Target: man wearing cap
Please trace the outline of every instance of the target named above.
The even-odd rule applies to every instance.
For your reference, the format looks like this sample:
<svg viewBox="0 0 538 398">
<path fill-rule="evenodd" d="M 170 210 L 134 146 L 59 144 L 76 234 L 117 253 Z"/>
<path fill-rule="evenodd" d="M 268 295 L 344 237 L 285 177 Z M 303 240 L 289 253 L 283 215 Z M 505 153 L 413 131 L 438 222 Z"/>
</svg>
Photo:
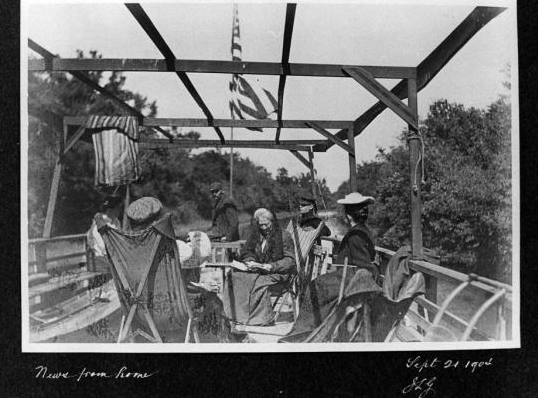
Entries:
<svg viewBox="0 0 538 398">
<path fill-rule="evenodd" d="M 321 229 L 320 236 L 331 236 L 331 230 L 326 226 L 321 218 L 317 216 L 317 206 L 315 198 L 309 195 L 302 195 L 299 199 L 299 208 L 301 216 L 299 223 L 300 227 L 304 230 L 308 230 L 317 229 L 321 223 L 323 226 Z"/>
<path fill-rule="evenodd" d="M 220 182 L 215 182 L 209 187 L 215 201 L 212 216 L 212 226 L 207 233 L 210 239 L 214 241 L 235 241 L 239 240 L 239 226 L 237 208 L 235 204 L 230 198 L 225 196 Z"/>
<path fill-rule="evenodd" d="M 343 204 L 346 218 L 351 227 L 342 240 L 335 261 L 336 264 L 343 264 L 345 259 L 348 258 L 348 264 L 357 266 L 369 270 L 376 280 L 379 274 L 377 266 L 373 263 L 375 258 L 375 249 L 373 237 L 369 229 L 365 224 L 368 216 L 368 205 L 375 202 L 374 197 L 364 196 L 357 192 L 353 192 L 338 200 L 336 203 Z"/>
</svg>

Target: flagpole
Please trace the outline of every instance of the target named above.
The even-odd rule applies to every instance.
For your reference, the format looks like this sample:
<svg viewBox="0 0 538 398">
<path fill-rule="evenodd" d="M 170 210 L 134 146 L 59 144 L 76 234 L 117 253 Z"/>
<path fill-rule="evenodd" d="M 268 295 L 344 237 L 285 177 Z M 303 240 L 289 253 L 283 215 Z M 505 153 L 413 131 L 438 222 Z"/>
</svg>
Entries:
<svg viewBox="0 0 538 398">
<path fill-rule="evenodd" d="M 229 193 L 230 199 L 233 199 L 233 147 L 230 147 L 230 172 L 229 189 Z M 237 5 L 235 2 L 233 5 L 232 32 L 232 44 L 233 42 L 233 38 L 237 9 Z M 231 135 L 230 140 L 233 141 L 234 128 L 232 125 L 231 130 Z M 230 111 L 231 119 L 234 120 L 234 114 L 231 106 Z M 232 61 L 233 59 L 233 48 L 232 50 Z M 232 91 L 231 94 L 233 96 Z M 233 75 L 232 78 L 233 80 Z"/>
</svg>

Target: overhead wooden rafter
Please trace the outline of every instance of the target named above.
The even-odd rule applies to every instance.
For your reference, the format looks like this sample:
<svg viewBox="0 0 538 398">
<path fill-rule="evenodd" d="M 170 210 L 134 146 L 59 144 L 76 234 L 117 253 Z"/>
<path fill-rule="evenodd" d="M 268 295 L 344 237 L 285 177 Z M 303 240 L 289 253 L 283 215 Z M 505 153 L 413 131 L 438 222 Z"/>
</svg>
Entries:
<svg viewBox="0 0 538 398">
<path fill-rule="evenodd" d="M 150 72 L 154 73 L 171 72 L 212 73 L 237 74 L 274 75 L 318 77 L 331 77 L 350 78 L 343 70 L 344 67 L 350 67 L 359 66 L 369 72 L 376 78 L 399 79 L 416 78 L 416 67 L 333 64 L 289 63 L 285 69 L 281 63 L 275 62 L 232 61 L 214 60 L 196 60 L 178 59 L 173 62 L 169 62 L 164 59 L 148 59 L 128 58 L 122 59 L 110 58 L 90 59 L 68 58 L 56 58 L 46 62 L 42 59 L 28 59 L 28 71 L 46 71 L 53 72 L 76 71 L 113 71 L 136 72 Z"/>
<path fill-rule="evenodd" d="M 384 105 L 388 107 L 401 118 L 416 129 L 418 129 L 418 121 L 412 110 L 395 95 L 378 82 L 375 79 L 371 74 L 359 67 L 355 67 L 353 68 L 347 68 L 344 70 L 360 84 L 381 101 Z"/>
<path fill-rule="evenodd" d="M 416 70 L 417 92 L 423 89 L 453 57 L 480 29 L 506 9 L 502 7 L 476 7 L 421 63 L 417 66 Z M 380 114 L 388 107 L 380 100 L 355 120 L 356 124 L 355 135 L 359 134 Z M 400 99 L 407 99 L 407 80 L 402 80 L 390 91 Z M 335 135 L 339 138 L 344 139 L 347 137 L 347 129 L 342 129 Z M 329 146 L 334 145 L 330 142 Z"/>
<path fill-rule="evenodd" d="M 425 87 L 450 60 L 485 24 L 505 10 L 499 7 L 476 7 L 467 17 L 442 43 L 416 67 L 309 64 L 290 64 L 289 59 L 296 4 L 287 4 L 281 63 L 201 60 L 178 60 L 166 43 L 148 16 L 139 4 L 125 4 L 162 54 L 165 59 L 59 59 L 43 50 L 44 60 L 29 60 L 29 71 L 67 71 L 100 92 L 119 103 L 123 103 L 122 108 L 132 113 L 133 109 L 87 77 L 82 71 L 128 71 L 175 72 L 204 113 L 207 119 L 150 118 L 141 117 L 140 126 L 160 128 L 164 126 L 213 127 L 221 140 L 179 140 L 175 142 L 141 137 L 140 146 L 149 148 L 200 147 L 204 146 L 219 147 L 226 146 L 288 150 L 307 167 L 314 177 L 313 158 L 315 151 L 324 151 L 335 144 L 348 151 L 351 191 L 357 190 L 355 145 L 354 140 L 387 106 L 408 123 L 410 133 L 410 165 L 418 165 L 420 161 L 416 131 L 418 127 L 416 96 L 418 91 Z M 380 100 L 353 122 L 344 121 L 282 120 L 284 91 L 287 76 L 317 76 L 353 78 Z M 208 73 L 279 75 L 277 120 L 244 120 L 214 119 L 187 75 L 187 72 Z M 225 142 L 219 127 L 244 127 L 277 128 L 275 141 L 250 140 Z M 420 186 L 411 189 L 413 256 L 421 256 Z M 312 128 L 325 137 L 325 140 L 294 140 L 280 141 L 280 128 Z M 377 78 L 403 79 L 390 91 L 377 82 Z M 85 117 L 64 117 L 64 125 L 82 125 Z M 416 185 L 420 175 L 412 171 L 411 176 L 412 184 Z M 341 129 L 335 134 L 331 134 L 326 129 Z M 298 152 L 308 151 L 308 160 Z M 67 150 L 74 142 L 73 138 L 67 144 Z M 409 98 L 407 106 L 402 100 Z M 29 110 L 39 115 L 34 108 Z M 38 47 L 29 41 L 30 46 Z"/>
<path fill-rule="evenodd" d="M 122 108 L 133 115 L 140 117 L 145 117 L 139 111 L 129 105 L 109 91 L 89 78 L 86 74 L 80 71 L 70 70 L 64 70 L 87 85 L 113 101 Z M 45 58 L 42 60 L 35 60 L 43 62 L 46 65 L 51 65 L 54 61 L 59 59 L 59 58 L 32 40 L 28 38 L 28 47 Z M 174 137 L 165 130 L 157 127 L 158 131 L 170 139 Z M 33 111 L 39 112 L 38 108 Z M 50 69 L 48 67 L 44 70 Z"/>
<path fill-rule="evenodd" d="M 166 62 L 169 67 L 175 63 L 176 57 L 159 32 L 149 17 L 140 5 L 136 3 L 127 3 L 126 6 L 165 58 Z M 213 117 L 210 111 L 202 99 L 191 81 L 185 72 L 177 71 L 175 72 L 187 90 L 196 102 L 208 120 L 212 120 Z M 225 141 L 224 137 L 219 127 L 214 127 L 214 128 L 223 144 Z"/>
<path fill-rule="evenodd" d="M 353 148 L 342 140 L 336 137 L 332 134 L 321 127 L 318 123 L 310 121 L 309 121 L 305 123 L 306 125 L 312 128 L 325 137 L 331 142 L 338 145 L 349 153 L 353 153 Z"/>
<path fill-rule="evenodd" d="M 204 119 L 176 118 L 159 118 L 145 117 L 140 120 L 140 126 L 164 126 L 187 127 L 233 127 L 256 128 L 277 128 L 277 120 L 261 119 L 250 120 L 236 119 L 214 119 L 210 120 Z M 305 123 L 310 122 L 315 122 L 315 124 L 323 128 L 331 128 L 336 129 L 345 128 L 352 125 L 353 121 L 341 120 L 282 120 L 281 123 L 284 128 L 290 128 L 305 129 L 312 128 Z M 86 116 L 66 116 L 65 119 L 69 125 L 79 125 L 85 122 Z"/>
<path fill-rule="evenodd" d="M 286 15 L 284 32 L 282 56 L 281 63 L 284 74 L 280 75 L 278 90 L 278 99 L 277 118 L 279 125 L 277 128 L 275 140 L 278 144 L 280 138 L 281 128 L 281 123 L 283 107 L 284 92 L 287 74 L 289 76 L 289 59 L 295 15 L 296 8 L 296 4 L 287 4 L 286 11 Z"/>
</svg>

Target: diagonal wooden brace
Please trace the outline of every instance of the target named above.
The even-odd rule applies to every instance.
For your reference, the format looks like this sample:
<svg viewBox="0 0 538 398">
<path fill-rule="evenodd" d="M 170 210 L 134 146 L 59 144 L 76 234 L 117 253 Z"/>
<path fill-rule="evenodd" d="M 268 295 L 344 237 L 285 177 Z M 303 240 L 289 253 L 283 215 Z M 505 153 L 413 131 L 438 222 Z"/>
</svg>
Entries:
<svg viewBox="0 0 538 398">
<path fill-rule="evenodd" d="M 354 153 L 352 148 L 342 140 L 321 127 L 314 122 L 309 121 L 304 123 L 306 124 L 328 139 L 332 142 L 338 145 L 348 152 L 349 153 L 353 154 Z"/>
<path fill-rule="evenodd" d="M 308 168 L 310 169 L 310 164 L 308 160 L 303 156 L 295 150 L 290 150 L 291 153 L 302 163 Z"/>
<path fill-rule="evenodd" d="M 405 104 L 394 94 L 374 79 L 373 75 L 363 68 L 359 67 L 343 67 L 343 70 L 351 76 L 355 80 L 393 111 L 413 128 L 418 129 L 418 118 L 409 107 Z"/>
</svg>

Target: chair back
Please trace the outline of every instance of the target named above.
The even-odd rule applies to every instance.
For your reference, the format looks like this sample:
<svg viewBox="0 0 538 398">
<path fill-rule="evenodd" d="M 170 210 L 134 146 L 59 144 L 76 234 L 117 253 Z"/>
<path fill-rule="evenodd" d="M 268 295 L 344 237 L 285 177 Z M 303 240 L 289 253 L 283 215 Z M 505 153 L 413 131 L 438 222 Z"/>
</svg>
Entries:
<svg viewBox="0 0 538 398">
<path fill-rule="evenodd" d="M 295 254 L 298 274 L 301 275 L 305 273 L 305 269 L 309 258 L 309 255 L 313 245 L 320 235 L 322 229 L 324 224 L 320 223 L 316 229 L 308 230 L 303 230 L 297 223 L 296 219 L 291 219 L 286 227 L 286 231 L 289 232 L 294 243 Z"/>
<path fill-rule="evenodd" d="M 191 318 L 191 312 L 180 268 L 179 254 L 170 215 L 167 214 L 148 228 L 139 232 L 128 232 L 115 229 L 98 223 L 98 227 L 104 241 L 108 256 L 112 265 L 112 272 L 124 312 L 128 318 L 127 327 L 132 325 L 143 335 L 155 335 L 157 342 L 169 331 L 184 327 L 184 321 Z"/>
</svg>

